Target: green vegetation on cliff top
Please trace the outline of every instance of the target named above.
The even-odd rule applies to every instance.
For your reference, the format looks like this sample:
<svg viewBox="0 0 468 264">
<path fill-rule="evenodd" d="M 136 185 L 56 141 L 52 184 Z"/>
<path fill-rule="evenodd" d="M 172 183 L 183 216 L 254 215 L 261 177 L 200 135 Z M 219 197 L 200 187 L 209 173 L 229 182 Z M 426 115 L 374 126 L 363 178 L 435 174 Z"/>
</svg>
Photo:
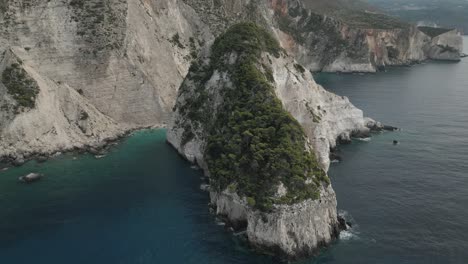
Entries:
<svg viewBox="0 0 468 264">
<path fill-rule="evenodd" d="M 180 113 L 190 119 L 191 125 L 184 128 L 191 130 L 196 123 L 205 128 L 208 133 L 206 150 L 204 154 L 211 176 L 212 186 L 219 191 L 227 189 L 242 196 L 248 197 L 249 205 L 264 211 L 272 210 L 274 204 L 293 204 L 310 198 L 317 199 L 322 182 L 329 183 L 325 172 L 320 168 L 313 153 L 308 150 L 305 135 L 300 125 L 288 112 L 283 109 L 282 104 L 276 96 L 271 81 L 265 73 L 271 71 L 259 62 L 263 51 L 279 58 L 282 51 L 276 40 L 264 29 L 252 23 L 242 23 L 232 27 L 214 42 L 210 59 L 210 65 L 203 69 L 196 65 L 191 69 L 203 75 L 198 77 L 193 71 L 190 75 L 196 82 L 196 95 L 188 98 L 184 106 L 179 106 Z M 234 87 L 219 87 L 219 91 L 223 98 L 223 104 L 217 109 L 217 113 L 211 122 L 208 116 L 212 105 L 204 85 L 215 70 L 227 72 Z M 284 184 L 288 191 L 284 197 L 275 197 L 280 181 Z M 229 63 L 229 59 L 233 53 L 238 56 L 234 63 Z M 192 131 L 188 136 L 194 137 Z"/>
</svg>

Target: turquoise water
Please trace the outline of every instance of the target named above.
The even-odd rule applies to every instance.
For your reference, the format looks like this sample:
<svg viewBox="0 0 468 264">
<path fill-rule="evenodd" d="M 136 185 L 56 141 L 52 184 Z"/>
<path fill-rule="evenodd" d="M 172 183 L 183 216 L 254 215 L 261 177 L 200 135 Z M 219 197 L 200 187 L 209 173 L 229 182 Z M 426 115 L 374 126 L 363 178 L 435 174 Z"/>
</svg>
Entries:
<svg viewBox="0 0 468 264">
<path fill-rule="evenodd" d="M 273 259 L 253 253 L 236 237 L 225 230 L 208 211 L 208 195 L 199 189 L 201 173 L 194 170 L 166 144 L 164 130 L 148 130 L 139 132 L 112 149 L 107 156 L 99 160 L 89 155 L 65 155 L 41 164 L 31 162 L 22 167 L 0 172 L 0 263 L 10 264 L 115 263 L 273 263 Z M 409 68 L 394 68 L 385 73 L 363 75 L 320 75 L 317 80 L 333 91 L 350 97 L 353 103 L 375 119 L 403 128 L 401 132 L 375 135 L 370 142 L 358 142 L 339 148 L 344 161 L 332 166 L 330 173 L 338 199 L 339 207 L 353 224 L 353 230 L 343 234 L 341 239 L 318 257 L 303 262 L 309 263 L 468 263 L 468 107 L 468 59 L 460 63 L 429 63 Z M 33 185 L 23 185 L 17 182 L 17 177 L 33 171 L 46 174 L 45 179 Z M 392 146 L 393 139 L 400 140 L 400 145 Z"/>
<path fill-rule="evenodd" d="M 209 201 L 207 194 L 199 189 L 201 173 L 190 168 L 189 164 L 180 158 L 176 152 L 166 144 L 164 130 L 153 131 L 149 130 L 137 133 L 112 150 L 105 158 L 98 160 L 88 155 L 74 156 L 68 155 L 40 164 L 32 162 L 20 168 L 11 169 L 0 174 L 0 263 L 48 263 L 221 263 L 243 263 L 268 261 L 268 257 L 260 257 L 252 253 L 237 239 L 224 230 L 209 212 L 207 205 Z M 17 177 L 32 171 L 43 173 L 47 176 L 40 182 L 30 185 L 18 184 Z"/>
</svg>

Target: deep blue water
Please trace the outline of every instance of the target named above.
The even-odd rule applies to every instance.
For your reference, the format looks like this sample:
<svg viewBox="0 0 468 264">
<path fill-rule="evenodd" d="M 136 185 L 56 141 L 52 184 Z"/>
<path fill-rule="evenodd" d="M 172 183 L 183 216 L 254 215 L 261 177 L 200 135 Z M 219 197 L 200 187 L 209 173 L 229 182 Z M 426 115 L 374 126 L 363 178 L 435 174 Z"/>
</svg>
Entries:
<svg viewBox="0 0 468 264">
<path fill-rule="evenodd" d="M 340 210 L 344 210 L 354 225 L 351 232 L 342 234 L 342 239 L 318 256 L 303 263 L 468 263 L 468 148 L 468 59 L 460 63 L 429 63 L 409 68 L 396 68 L 384 73 L 364 75 L 320 75 L 317 80 L 331 90 L 350 97 L 353 103 L 375 119 L 403 128 L 401 132 L 375 135 L 371 142 L 357 142 L 340 148 L 344 161 L 332 166 L 330 173 L 337 196 Z M 165 130 L 139 132 L 112 149 L 106 157 L 98 160 L 88 155 L 75 156 L 68 154 L 41 164 L 31 162 L 22 167 L 0 172 L 0 263 L 12 264 L 114 263 L 273 263 L 272 259 L 252 253 L 241 241 L 224 230 L 208 211 L 208 195 L 200 190 L 201 174 L 194 170 L 165 143 Z M 44 180 L 32 185 L 22 185 L 17 182 L 17 177 L 33 170 L 47 175 Z M 391 145 L 394 138 L 402 143 L 397 146 Z"/>
</svg>

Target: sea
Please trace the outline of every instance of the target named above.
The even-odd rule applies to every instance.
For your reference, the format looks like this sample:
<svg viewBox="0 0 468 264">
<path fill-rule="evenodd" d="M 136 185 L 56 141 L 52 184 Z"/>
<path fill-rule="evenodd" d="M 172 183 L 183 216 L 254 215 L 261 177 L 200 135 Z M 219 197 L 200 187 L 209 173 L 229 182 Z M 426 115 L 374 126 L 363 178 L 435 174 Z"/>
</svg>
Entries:
<svg viewBox="0 0 468 264">
<path fill-rule="evenodd" d="M 346 96 L 368 116 L 385 124 L 399 127 L 399 131 L 374 134 L 370 140 L 363 141 L 355 140 L 352 144 L 340 146 L 338 151 L 343 161 L 332 164 L 329 174 L 337 195 L 339 212 L 353 225 L 349 231 L 342 232 L 339 239 L 315 257 L 299 262 L 310 264 L 371 264 L 375 263 L 442 264 L 468 263 L 468 58 L 459 63 L 430 62 L 410 67 L 398 67 L 374 74 L 316 74 L 316 81 L 331 91 Z M 106 156 L 98 159 L 92 155 L 68 153 L 55 157 L 44 163 L 32 161 L 20 167 L 0 166 L 0 264 L 85 264 L 228 263 L 276 263 L 275 257 L 260 254 L 249 248 L 241 234 L 233 234 L 209 211 L 209 195 L 201 189 L 203 175 L 177 154 L 165 141 L 166 130 L 140 130 L 110 149 Z M 43 173 L 46 177 L 34 184 L 26 185 L 18 182 L 18 177 L 31 172 Z M 468 37 L 464 43 L 468 52 Z"/>
</svg>

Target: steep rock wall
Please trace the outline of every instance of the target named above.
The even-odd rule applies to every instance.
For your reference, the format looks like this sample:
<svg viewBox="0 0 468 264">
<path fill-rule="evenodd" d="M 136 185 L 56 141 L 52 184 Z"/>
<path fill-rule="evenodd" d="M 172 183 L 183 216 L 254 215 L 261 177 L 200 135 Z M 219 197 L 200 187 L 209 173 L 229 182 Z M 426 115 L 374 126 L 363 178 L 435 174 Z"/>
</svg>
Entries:
<svg viewBox="0 0 468 264">
<path fill-rule="evenodd" d="M 428 57 L 435 60 L 439 60 L 458 61 L 460 60 L 460 55 L 463 50 L 463 40 L 460 33 L 456 30 L 450 30 L 450 31 L 434 37 L 431 40 L 431 45 L 427 49 Z"/>
<path fill-rule="evenodd" d="M 42 83 L 40 98 L 53 95 L 41 91 L 53 89 L 78 92 L 79 95 L 121 130 L 166 124 L 172 110 L 179 87 L 200 47 L 212 38 L 209 28 L 202 23 L 194 10 L 178 0 L 151 1 L 123 1 L 117 0 L 95 1 L 60 0 L 42 1 L 8 0 L 0 14 L 0 53 L 11 49 L 17 58 L 35 73 L 32 77 L 40 83 L 40 79 L 49 81 Z M 22 156 L 24 152 L 42 151 L 47 153 L 54 149 L 58 151 L 64 148 L 47 137 L 41 137 L 36 143 L 32 143 L 39 135 L 25 134 L 14 144 L 4 138 L 3 144 L 9 144 L 8 151 L 1 151 L 0 158 L 4 154 Z M 8 116 L 9 122 L 1 122 L 0 134 L 16 128 L 8 126 L 15 124 L 14 120 L 21 117 L 0 108 L 0 116 Z M 95 144 L 115 135 L 110 131 L 104 132 L 94 138 L 83 138 L 74 145 Z M 70 127 L 63 127 L 63 133 L 73 135 L 75 131 Z M 42 131 L 50 128 L 44 123 L 35 123 Z M 58 107 L 67 108 L 68 101 L 59 101 L 64 104 Z M 40 102 L 52 102 L 56 98 L 47 98 Z M 55 84 L 47 88 L 49 82 Z"/>
<path fill-rule="evenodd" d="M 0 115 L 0 156 L 20 163 L 23 159 L 39 153 L 53 154 L 57 151 L 64 151 L 94 145 L 98 145 L 107 140 L 115 139 L 123 134 L 126 129 L 104 115 L 87 99 L 66 84 L 60 84 L 47 78 L 40 74 L 25 61 L 20 67 L 26 74 L 30 78 L 36 82 L 39 90 L 33 109 L 18 108 L 17 103 L 12 99 L 5 86 L 0 82 L 0 104 L 3 108 L 8 110 L 3 112 L 8 114 Z M 1 61 L 0 74 L 13 63 L 19 63 L 13 51 L 6 51 Z"/>
<path fill-rule="evenodd" d="M 271 212 L 260 211 L 253 207 L 248 197 L 238 195 L 234 187 L 221 191 L 211 188 L 211 203 L 216 206 L 216 213 L 225 217 L 234 226 L 247 226 L 247 234 L 249 242 L 256 247 L 279 252 L 289 258 L 297 258 L 313 254 L 322 246 L 329 244 L 339 233 L 336 206 L 336 197 L 331 186 L 323 184 L 320 189 L 318 199 L 306 199 L 292 205 L 275 205 Z M 276 57 L 264 52 L 257 65 L 273 84 L 276 97 L 280 99 L 282 105 L 301 125 L 308 140 L 306 145 L 313 151 L 323 169 L 328 170 L 330 147 L 335 146 L 337 138 L 343 134 L 349 136 L 357 131 L 365 133 L 369 131 L 368 124 L 375 124 L 372 120 L 364 118 L 362 111 L 354 107 L 347 98 L 338 96 L 328 92 L 314 82 L 311 73 L 307 71 L 293 59 L 284 54 Z M 206 160 L 206 151 L 209 138 L 209 129 L 213 129 L 211 121 L 203 124 L 199 123 L 197 112 L 191 111 L 189 107 L 196 107 L 203 110 L 203 120 L 214 120 L 223 107 L 226 90 L 237 89 L 232 79 L 232 72 L 225 70 L 226 66 L 220 66 L 220 69 L 212 69 L 209 65 L 212 59 L 207 51 L 199 63 L 191 68 L 179 92 L 174 115 L 168 127 L 167 140 L 183 156 L 203 169 L 206 175 L 210 176 L 211 172 Z M 245 55 L 233 53 L 226 57 L 229 66 L 233 64 Z M 288 191 L 281 183 L 277 191 L 277 196 L 284 196 Z M 213 72 L 205 77 L 205 69 L 209 69 Z M 202 96 L 203 101 L 192 101 Z M 199 80 L 204 80 L 201 88 Z M 311 184 L 307 180 L 305 184 Z"/>
<path fill-rule="evenodd" d="M 173 106 L 178 86 L 185 75 L 191 62 L 189 40 L 193 37 L 195 48 L 199 48 L 198 35 L 203 35 L 203 28 L 198 20 L 198 16 L 189 8 L 175 0 L 159 1 L 119 1 L 115 0 L 97 1 L 26 1 L 11 1 L 3 21 L 2 36 L 11 47 L 18 47 L 18 55 L 23 61 L 27 61 L 40 73 L 53 80 L 65 83 L 76 90 L 83 90 L 85 97 L 89 98 L 98 109 L 118 122 L 136 126 L 145 126 L 165 123 Z M 179 39 L 176 44 L 172 39 L 178 33 Z M 202 36 L 202 40 L 209 39 L 209 36 Z"/>
<path fill-rule="evenodd" d="M 459 58 L 461 38 L 454 32 L 431 38 L 412 27 L 393 29 L 368 29 L 351 26 L 336 18 L 316 13 L 304 7 L 302 0 L 229 0 L 138 0 L 134 1 L 114 0 L 97 1 L 57 0 L 44 1 L 36 0 L 9 0 L 3 2 L 0 14 L 0 53 L 9 49 L 14 50 L 15 55 L 43 78 L 71 88 L 88 100 L 100 112 L 111 119 L 123 129 L 127 129 L 166 124 L 169 120 L 179 87 L 186 75 L 190 65 L 202 47 L 211 42 L 229 26 L 240 21 L 253 21 L 269 29 L 281 43 L 282 47 L 308 70 L 316 71 L 371 72 L 388 65 L 399 65 L 422 61 L 428 58 L 455 60 Z M 15 116 L 0 109 L 0 114 L 14 120 Z M 49 144 L 44 140 L 44 149 Z M 8 129 L 4 124 L 0 129 Z"/>
<path fill-rule="evenodd" d="M 376 22 L 372 25 L 358 26 L 336 17 L 331 17 L 315 13 L 311 10 L 306 9 L 300 0 L 282 0 L 281 10 L 275 10 L 274 16 L 277 23 L 277 27 L 281 30 L 280 39 L 283 45 L 291 54 L 295 54 L 296 59 L 312 71 L 341 72 L 374 72 L 387 66 L 407 65 L 420 62 L 429 59 L 459 60 L 462 50 L 460 45 L 462 38 L 456 33 L 442 35 L 437 39 L 433 39 L 422 32 L 415 26 L 400 24 L 393 25 L 391 21 L 385 20 Z M 442 55 L 434 50 L 439 50 L 437 42 L 442 42 L 446 45 L 445 54 Z"/>
</svg>

